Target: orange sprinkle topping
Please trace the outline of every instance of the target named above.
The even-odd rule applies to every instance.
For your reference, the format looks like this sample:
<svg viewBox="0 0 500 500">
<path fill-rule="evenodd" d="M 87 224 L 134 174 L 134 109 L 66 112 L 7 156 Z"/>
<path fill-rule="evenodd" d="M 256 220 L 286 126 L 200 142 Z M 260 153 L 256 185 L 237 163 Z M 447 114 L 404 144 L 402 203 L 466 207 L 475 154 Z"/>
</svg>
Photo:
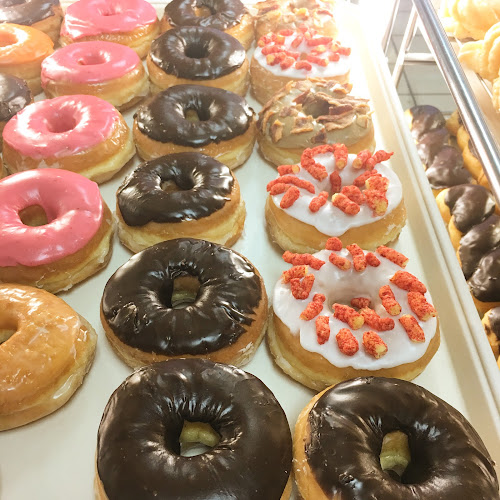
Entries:
<svg viewBox="0 0 500 500">
<path fill-rule="evenodd" d="M 342 183 L 341 177 L 337 171 L 333 171 L 330 175 L 329 177 L 331 188 L 332 193 L 336 193 L 340 192 Z"/>
<path fill-rule="evenodd" d="M 300 190 L 296 187 L 292 185 L 285 193 L 282 198 L 280 202 L 280 208 L 285 209 L 291 207 L 295 201 L 299 198 L 300 194 Z"/>
<path fill-rule="evenodd" d="M 287 270 L 282 273 L 282 283 L 288 283 L 293 278 L 303 278 L 308 272 L 308 266 L 306 265 L 297 265 L 299 266 L 294 266 L 291 268 Z"/>
<path fill-rule="evenodd" d="M 427 288 L 425 286 L 420 280 L 410 273 L 405 271 L 397 271 L 390 279 L 390 281 L 400 288 L 407 291 L 412 291 L 419 292 L 423 294 L 427 292 Z"/>
<path fill-rule="evenodd" d="M 376 332 L 372 331 L 366 331 L 363 335 L 363 345 L 367 353 L 377 359 L 378 359 L 385 355 L 388 349 L 387 346 Z"/>
<path fill-rule="evenodd" d="M 304 265 L 302 264 L 308 265 L 314 269 L 318 270 L 326 263 L 310 254 L 298 254 L 287 251 L 285 251 L 282 257 L 284 261 L 290 264 L 295 265 Z"/>
<path fill-rule="evenodd" d="M 390 315 L 395 316 L 401 313 L 401 308 L 400 304 L 396 300 L 394 294 L 391 289 L 389 285 L 383 285 L 379 290 L 379 296 L 382 300 L 382 304 L 385 309 Z"/>
<path fill-rule="evenodd" d="M 330 336 L 330 331 L 329 320 L 328 316 L 318 316 L 315 323 L 318 343 L 321 345 L 328 341 Z"/>
<path fill-rule="evenodd" d="M 352 256 L 355 271 L 360 272 L 366 269 L 367 264 L 364 252 L 357 244 L 351 244 L 346 247 Z"/>
<path fill-rule="evenodd" d="M 356 215 L 360 210 L 360 206 L 356 203 L 352 201 L 344 195 L 340 193 L 335 193 L 332 197 L 332 204 L 348 215 Z"/>
<path fill-rule="evenodd" d="M 351 301 L 351 306 L 359 309 L 366 308 L 370 307 L 372 301 L 368 298 L 360 297 L 356 297 L 358 298 L 353 298 Z"/>
<path fill-rule="evenodd" d="M 353 184 L 358 187 L 360 188 L 365 187 L 367 179 L 373 176 L 382 176 L 375 170 L 368 170 L 354 179 Z"/>
<path fill-rule="evenodd" d="M 342 249 L 343 245 L 340 239 L 336 237 L 330 237 L 327 241 L 325 247 L 326 250 L 336 251 L 340 251 Z"/>
<path fill-rule="evenodd" d="M 318 211 L 323 205 L 325 205 L 328 199 L 329 194 L 325 190 L 318 195 L 318 196 L 313 198 L 311 201 L 309 205 L 309 209 L 314 213 Z"/>
<path fill-rule="evenodd" d="M 267 184 L 267 192 L 276 184 L 282 183 L 295 185 L 296 187 L 305 189 L 311 193 L 315 195 L 315 190 L 314 185 L 310 182 L 299 178 L 293 175 L 283 175 L 271 181 Z"/>
<path fill-rule="evenodd" d="M 307 274 L 304 278 L 293 278 L 290 280 L 291 290 L 293 297 L 299 300 L 307 299 L 309 295 L 315 280 L 315 276 L 311 274 Z"/>
<path fill-rule="evenodd" d="M 395 324 L 393 319 L 388 317 L 381 318 L 373 309 L 367 308 L 362 308 L 359 312 L 363 317 L 366 323 L 369 327 L 374 329 L 378 331 L 385 331 L 394 329 Z"/>
<path fill-rule="evenodd" d="M 370 190 L 365 190 L 364 193 L 365 194 L 368 206 L 372 209 L 373 213 L 377 216 L 381 216 L 385 214 L 387 210 L 388 206 L 388 201 L 386 196 L 384 192 L 380 191 Z"/>
<path fill-rule="evenodd" d="M 387 152 L 383 150 L 377 150 L 372 156 L 372 157 L 367 160 L 366 164 L 366 168 L 372 169 L 376 166 L 375 165 L 381 162 L 389 160 L 394 153 L 392 152 Z"/>
<path fill-rule="evenodd" d="M 346 305 L 336 303 L 333 305 L 334 311 L 334 317 L 348 324 L 350 328 L 355 330 L 360 328 L 364 323 L 364 318 L 357 312 L 352 308 Z"/>
<path fill-rule="evenodd" d="M 377 176 L 372 176 L 367 179 L 365 183 L 366 188 L 372 190 L 384 192 L 386 192 L 388 188 L 389 184 L 389 179 L 381 175 Z"/>
<path fill-rule="evenodd" d="M 269 191 L 271 195 L 278 195 L 283 193 L 289 189 L 290 185 L 283 183 L 275 183 L 277 184 L 273 185 Z"/>
<path fill-rule="evenodd" d="M 350 269 L 351 265 L 351 262 L 347 259 L 332 252 L 329 257 L 329 261 L 334 265 L 337 267 L 342 270 L 346 270 Z"/>
<path fill-rule="evenodd" d="M 371 158 L 372 154 L 370 150 L 361 150 L 353 161 L 352 167 L 356 169 L 360 169 L 364 167 L 368 159 Z"/>
<path fill-rule="evenodd" d="M 433 305 L 428 302 L 423 294 L 418 292 L 411 292 L 411 290 L 408 294 L 408 302 L 411 309 L 417 316 L 421 321 L 428 321 L 431 317 L 435 317 L 437 314 L 436 310 Z"/>
<path fill-rule="evenodd" d="M 365 257 L 366 259 L 367 264 L 373 267 L 377 267 L 380 265 L 380 261 L 373 252 L 368 252 Z"/>
<path fill-rule="evenodd" d="M 307 321 L 311 320 L 319 314 L 323 308 L 323 304 L 327 298 L 322 294 L 319 293 L 314 295 L 312 300 L 307 306 L 305 310 L 300 314 L 300 318 Z"/>
<path fill-rule="evenodd" d="M 351 356 L 355 354 L 359 349 L 359 343 L 350 330 L 346 328 L 341 328 L 336 336 L 337 343 L 340 351 L 347 356 Z"/>
<path fill-rule="evenodd" d="M 344 186 L 341 190 L 341 194 L 343 194 L 349 198 L 352 201 L 360 205 L 364 203 L 366 200 L 366 198 L 358 187 L 353 185 L 348 185 L 350 186 Z"/>
<path fill-rule="evenodd" d="M 376 251 L 383 257 L 389 260 L 395 264 L 403 268 L 406 267 L 409 260 L 406 256 L 392 248 L 384 246 L 379 246 Z"/>
<path fill-rule="evenodd" d="M 295 174 L 299 172 L 300 170 L 300 166 L 298 165 L 280 165 L 282 166 L 278 166 L 278 172 L 280 176 L 291 174 Z"/>
<path fill-rule="evenodd" d="M 400 322 L 406 331 L 409 338 L 412 342 L 425 342 L 425 335 L 422 329 L 418 323 L 415 317 L 408 315 L 404 315 L 399 318 Z"/>
</svg>

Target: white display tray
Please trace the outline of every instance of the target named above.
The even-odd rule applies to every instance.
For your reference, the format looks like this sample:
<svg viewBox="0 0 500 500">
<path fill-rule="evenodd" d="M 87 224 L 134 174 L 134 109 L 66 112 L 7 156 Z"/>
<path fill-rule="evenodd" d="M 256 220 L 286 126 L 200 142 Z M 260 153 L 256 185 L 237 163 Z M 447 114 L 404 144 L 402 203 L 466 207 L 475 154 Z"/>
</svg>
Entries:
<svg viewBox="0 0 500 500">
<path fill-rule="evenodd" d="M 437 354 L 422 374 L 415 381 L 454 406 L 466 416 L 481 436 L 496 462 L 500 464 L 500 418 L 491 387 L 500 388 L 494 364 L 488 362 L 485 338 L 452 249 L 403 118 L 402 111 L 381 50 L 361 27 L 357 8 L 345 5 L 339 13 L 339 24 L 344 32 L 351 35 L 354 65 L 351 75 L 354 95 L 371 97 L 372 102 L 378 147 L 395 152 L 392 163 L 403 184 L 408 221 L 395 247 L 410 258 L 408 269 L 427 284 L 439 313 L 442 341 Z M 107 280 L 131 255 L 115 237 L 111 262 L 103 271 L 60 296 L 94 325 L 99 337 L 95 361 L 82 386 L 64 407 L 42 420 L 20 428 L 0 433 L 0 499 L 5 500 L 89 500 L 93 498 L 96 438 L 101 415 L 110 395 L 132 371 L 114 353 L 107 341 L 99 319 L 100 298 Z M 264 161 L 256 150 L 246 164 L 235 171 L 248 212 L 244 232 L 234 249 L 248 257 L 264 278 L 269 295 L 282 271 L 290 267 L 281 260 L 281 250 L 270 241 L 265 225 L 264 210 L 267 182 L 276 177 L 276 169 Z M 274 365 L 266 345 L 262 344 L 255 357 L 245 368 L 262 379 L 274 393 L 285 410 L 292 430 L 299 412 L 315 394 L 287 377 Z M 112 180 L 101 186 L 102 195 L 113 211 L 115 204 L 115 192 L 122 180 L 139 162 L 137 158 Z M 262 107 L 249 97 L 250 103 L 257 112 Z M 132 121 L 133 110 L 125 114 L 130 125 Z M 482 351 L 483 363 L 477 349 Z"/>
</svg>

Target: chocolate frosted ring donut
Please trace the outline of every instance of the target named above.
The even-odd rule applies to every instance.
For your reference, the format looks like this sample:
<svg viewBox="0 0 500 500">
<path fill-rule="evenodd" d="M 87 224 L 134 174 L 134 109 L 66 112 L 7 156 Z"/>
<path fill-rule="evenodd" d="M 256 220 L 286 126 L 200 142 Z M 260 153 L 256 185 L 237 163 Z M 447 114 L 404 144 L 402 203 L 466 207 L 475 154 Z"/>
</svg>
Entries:
<svg viewBox="0 0 500 500">
<path fill-rule="evenodd" d="M 205 86 L 222 88 L 244 96 L 248 88 L 249 80 L 248 69 L 249 65 L 244 48 L 237 39 L 217 29 L 193 26 L 187 26 L 169 30 L 154 41 L 147 59 L 148 69 L 152 81 L 154 85 L 153 91 L 159 91 L 178 84 L 197 83 Z"/>
<path fill-rule="evenodd" d="M 178 152 L 195 151 L 214 157 L 231 168 L 241 165 L 251 155 L 255 138 L 255 119 L 253 111 L 242 97 L 225 90 L 197 85 L 176 85 L 158 94 L 138 109 L 134 123 L 134 135 L 139 155 L 147 160 Z"/>
<path fill-rule="evenodd" d="M 455 409 L 423 388 L 402 380 L 367 377 L 343 382 L 316 395 L 298 418 L 294 440 L 294 469 L 299 490 L 304 500 L 324 500 L 328 499 L 359 500 L 381 499 L 388 500 L 409 500 L 426 499 L 430 500 L 459 499 L 491 500 L 499 499 L 498 482 L 493 462 L 479 436 L 466 419 Z M 400 468 L 395 468 L 394 464 L 384 463 L 385 437 L 398 431 L 400 441 L 407 439 L 407 454 L 401 453 Z"/>
<path fill-rule="evenodd" d="M 290 476 L 292 453 L 290 430 L 283 410 L 269 389 L 257 378 L 236 368 L 203 360 L 186 359 L 152 364 L 137 371 L 124 381 L 111 397 L 105 409 L 99 430 L 96 456 L 97 464 L 96 491 L 99 499 L 211 499 L 226 500 L 289 499 L 291 489 Z M 196 456 L 182 456 L 180 442 L 201 441 L 198 436 L 191 440 L 186 433 L 186 427 L 203 424 L 215 438 L 212 449 Z"/>
<path fill-rule="evenodd" d="M 138 167 L 121 185 L 117 193 L 117 216 L 120 240 L 131 250 L 138 251 L 159 242 L 183 236 L 191 236 L 230 246 L 241 235 L 245 218 L 245 206 L 240 194 L 238 182 L 233 176 L 229 168 L 211 157 L 197 153 L 178 153 L 147 162 Z"/>
<path fill-rule="evenodd" d="M 138 366 L 174 357 L 204 357 L 219 362 L 241 365 L 248 361 L 260 343 L 266 326 L 267 298 L 262 279 L 257 271 L 247 259 L 228 248 L 202 240 L 181 238 L 157 244 L 135 255 L 112 275 L 105 288 L 102 300 L 101 319 L 109 340 L 119 355 L 131 366 Z M 178 301 L 183 302 L 184 307 L 179 308 Z"/>
</svg>

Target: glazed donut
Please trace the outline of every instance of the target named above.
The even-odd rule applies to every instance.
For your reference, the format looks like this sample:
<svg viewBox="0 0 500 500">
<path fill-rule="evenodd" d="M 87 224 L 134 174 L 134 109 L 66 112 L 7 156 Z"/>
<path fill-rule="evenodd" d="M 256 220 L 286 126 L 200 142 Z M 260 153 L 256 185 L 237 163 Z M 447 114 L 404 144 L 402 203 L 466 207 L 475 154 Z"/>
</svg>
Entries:
<svg viewBox="0 0 500 500">
<path fill-rule="evenodd" d="M 67 289 L 98 271 L 109 262 L 112 233 L 112 216 L 101 196 L 97 185 L 82 176 L 69 171 L 53 169 L 43 169 L 14 174 L 0 180 L 0 271 L 0 282 L 19 283 L 43 288 L 53 293 Z"/>
<path fill-rule="evenodd" d="M 380 162 L 389 159 L 392 153 L 378 151 L 372 155 L 368 150 L 356 155 L 348 155 L 346 146 L 338 144 L 314 147 L 303 152 L 300 165 L 287 165 L 278 167 L 279 176 L 267 185 L 268 195 L 265 212 L 268 229 L 273 239 L 282 249 L 297 252 L 312 252 L 322 250 L 330 236 L 338 236 L 344 245 L 355 243 L 367 249 L 373 249 L 397 238 L 406 221 L 406 214 L 400 181 L 392 169 Z"/>
<path fill-rule="evenodd" d="M 303 500 L 363 500 L 380 499 L 389 500 L 452 499 L 499 500 L 498 482 L 494 463 L 480 437 L 460 412 L 422 387 L 402 380 L 368 377 L 344 382 L 315 396 L 299 416 L 295 429 L 294 442 L 294 472 L 299 491 Z"/>
<path fill-rule="evenodd" d="M 118 189 L 116 212 L 120 241 L 132 251 L 137 252 L 162 241 L 183 237 L 192 237 L 230 246 L 235 243 L 242 233 L 245 219 L 245 205 L 241 196 L 238 182 L 228 167 L 210 157 L 197 153 L 178 153 L 159 158 L 143 164 L 127 177 Z"/>
<path fill-rule="evenodd" d="M 105 287 L 101 305 L 101 319 L 108 339 L 119 356 L 130 366 L 135 367 L 171 358 L 190 357 L 202 357 L 214 361 L 241 366 L 250 360 L 264 336 L 267 319 L 267 297 L 263 282 L 258 272 L 246 258 L 228 248 L 202 240 L 182 238 L 157 244 L 136 254 L 112 276 Z"/>
<path fill-rule="evenodd" d="M 45 291 L 27 286 L 8 284 L 0 284 L 0 304 L 2 325 L 0 329 L 0 391 L 2 395 L 0 403 L 0 431 L 21 426 L 43 417 L 55 411 L 68 401 L 81 384 L 93 361 L 97 337 L 93 327 L 61 299 Z"/>
<path fill-rule="evenodd" d="M 500 368 L 500 307 L 496 307 L 488 310 L 485 314 L 482 319 L 482 323 L 488 338 L 491 348 L 496 360 Z"/>
<path fill-rule="evenodd" d="M 332 10 L 335 0 L 269 0 L 256 3 L 257 12 L 255 19 L 255 30 L 257 39 L 271 32 L 276 33 L 283 29 L 296 29 L 303 26 L 310 30 L 312 29 L 321 35 L 336 38 L 337 34 L 337 29 Z"/>
<path fill-rule="evenodd" d="M 402 270 L 409 259 L 393 249 L 381 246 L 376 253 L 366 252 L 355 244 L 343 248 L 339 238 L 330 238 L 325 249 L 313 255 L 285 252 L 283 257 L 286 262 L 293 264 L 292 268 L 284 272 L 274 288 L 272 316 L 269 324 L 268 343 L 275 361 L 284 372 L 304 385 L 316 390 L 359 376 L 388 376 L 411 380 L 421 373 L 439 348 L 440 336 L 436 312 L 424 284 L 411 274 Z"/>
<path fill-rule="evenodd" d="M 185 152 L 199 152 L 213 157 L 232 169 L 243 164 L 252 153 L 255 140 L 255 114 L 242 97 L 226 90 L 196 85 L 177 85 L 159 93 L 139 108 L 135 116 L 133 131 L 138 154 L 144 159 L 148 160 L 174 153 Z"/>
<path fill-rule="evenodd" d="M 60 28 L 63 16 L 63 11 L 58 0 L 8 0 L 3 2 L 0 8 L 0 23 L 10 23 L 20 25 L 30 26 L 48 35 L 55 44 L 58 41 Z"/>
<path fill-rule="evenodd" d="M 484 171 L 482 163 L 479 158 L 479 155 L 473 143 L 469 138 L 462 152 L 465 167 L 470 173 L 476 181 L 480 185 L 491 191 L 491 187 Z"/>
<path fill-rule="evenodd" d="M 239 0 L 173 0 L 166 5 L 163 17 L 160 22 L 161 31 L 164 32 L 176 27 L 189 26 L 196 26 L 212 28 L 225 32 L 235 38 L 244 46 L 245 50 L 249 49 L 254 39 L 253 20 L 243 3 Z"/>
<path fill-rule="evenodd" d="M 456 136 L 458 132 L 458 130 L 463 124 L 461 117 L 458 111 L 459 110 L 455 110 L 446 121 L 446 127 L 450 133 L 454 136 Z"/>
<path fill-rule="evenodd" d="M 149 50 L 151 43 L 159 34 L 159 24 L 155 8 L 145 0 L 78 0 L 67 7 L 65 16 L 61 28 L 60 44 L 63 46 L 76 42 L 101 40 L 126 45 L 135 50 L 139 57 L 144 58 Z"/>
<path fill-rule="evenodd" d="M 149 93 L 149 81 L 141 60 L 134 50 L 124 45 L 102 41 L 90 41 L 71 44 L 58 50 L 44 60 L 42 64 L 41 77 L 42 86 L 47 96 L 51 98 L 66 95 L 84 94 L 98 97 L 107 101 L 117 108 L 123 110 L 133 106 Z"/>
<path fill-rule="evenodd" d="M 338 41 L 334 41 L 331 37 L 317 36 L 313 32 L 302 29 L 296 30 L 287 29 L 274 33 L 270 33 L 260 38 L 253 55 L 250 67 L 251 82 L 253 94 L 260 103 L 264 104 L 290 81 L 300 81 L 310 78 L 318 78 L 335 81 L 339 83 L 347 83 L 349 79 L 351 48 L 343 47 Z M 324 114 L 328 114 L 327 108 Z"/>
<path fill-rule="evenodd" d="M 244 48 L 237 39 L 217 29 L 193 26 L 187 26 L 169 30 L 162 35 L 153 42 L 147 58 L 147 64 L 153 92 L 158 92 L 178 84 L 196 84 L 221 88 L 245 97 L 249 84 L 249 77 L 248 73 L 249 65 Z"/>
<path fill-rule="evenodd" d="M 134 156 L 135 150 L 131 132 L 120 113 L 108 102 L 90 95 L 72 95 L 59 97 L 34 103 L 28 106 L 11 119 L 4 128 L 3 136 L 4 144 L 3 151 L 5 166 L 10 173 L 32 169 L 49 167 L 70 170 L 81 174 L 97 182 L 108 180 Z"/>
<path fill-rule="evenodd" d="M 199 359 L 184 359 L 158 363 L 140 369 L 127 378 L 112 395 L 104 411 L 98 434 L 96 460 L 96 492 L 98 500 L 115 500 L 127 498 L 226 499 L 250 500 L 257 499 L 288 500 L 291 492 L 292 441 L 285 413 L 272 393 L 258 378 L 234 367 Z M 181 453 L 181 445 L 192 442 L 205 443 L 209 450 L 197 456 L 188 457 Z"/>
<path fill-rule="evenodd" d="M 29 87 L 25 81 L 19 78 L 9 75 L 0 73 L 0 137 L 1 137 L 6 123 L 19 111 L 32 102 L 32 96 Z M 3 142 L 4 141 L 0 140 L 0 151 L 2 150 Z"/>
<path fill-rule="evenodd" d="M 42 60 L 53 52 L 53 42 L 48 35 L 33 28 L 19 25 L 5 23 L 0 25 L 0 72 L 18 77 L 26 81 L 33 95 L 39 94 L 42 90 L 40 80 L 41 64 Z"/>
<path fill-rule="evenodd" d="M 276 166 L 299 163 L 304 149 L 320 144 L 330 144 L 341 143 L 346 145 L 351 153 L 357 153 L 366 149 L 373 151 L 375 146 L 374 131 L 368 100 L 355 97 L 349 95 L 351 86 L 338 84 L 332 81 L 324 81 L 315 79 L 289 83 L 265 105 L 259 114 L 257 125 L 259 147 L 264 157 Z"/>
</svg>

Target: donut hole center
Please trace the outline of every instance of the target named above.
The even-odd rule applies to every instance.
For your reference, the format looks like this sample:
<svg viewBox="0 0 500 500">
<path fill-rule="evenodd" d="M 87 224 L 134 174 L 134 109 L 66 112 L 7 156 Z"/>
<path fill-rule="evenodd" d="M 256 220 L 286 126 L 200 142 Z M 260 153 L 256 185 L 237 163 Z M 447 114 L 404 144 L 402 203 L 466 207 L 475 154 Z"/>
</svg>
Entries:
<svg viewBox="0 0 500 500">
<path fill-rule="evenodd" d="M 210 120 L 209 113 L 203 110 L 201 110 L 193 108 L 187 108 L 184 112 L 184 116 L 186 120 L 192 122 L 206 121 Z"/>
<path fill-rule="evenodd" d="M 209 6 L 205 5 L 201 5 L 194 8 L 194 12 L 197 17 L 201 17 L 203 18 L 211 16 L 216 14 L 215 10 Z"/>
<path fill-rule="evenodd" d="M 101 16 L 106 17 L 110 17 L 118 15 L 122 13 L 121 9 L 119 5 L 105 5 L 99 9 L 98 14 Z"/>
<path fill-rule="evenodd" d="M 3 317 L 0 326 L 0 345 L 6 342 L 17 332 L 18 328 L 17 319 L 9 317 Z"/>
<path fill-rule="evenodd" d="M 311 102 L 304 104 L 303 111 L 305 115 L 309 115 L 314 118 L 318 118 L 320 116 L 324 116 L 329 115 L 329 110 L 330 104 L 323 100 L 318 100 L 316 101 L 312 100 Z"/>
<path fill-rule="evenodd" d="M 220 436 L 213 428 L 210 424 L 201 422 L 193 422 L 185 421 L 183 427 L 179 440 L 180 446 L 180 456 L 189 457 L 200 455 L 214 448 L 220 441 Z"/>
<path fill-rule="evenodd" d="M 78 59 L 78 62 L 77 60 L 78 65 L 87 66 L 98 65 L 105 64 L 107 61 L 106 57 L 102 54 L 86 54 Z"/>
<path fill-rule="evenodd" d="M 172 294 L 170 301 L 171 303 L 171 308 L 176 309 L 182 309 L 195 302 L 197 298 L 201 286 L 199 280 L 195 277 L 189 275 L 185 275 L 174 278 Z"/>
<path fill-rule="evenodd" d="M 388 473 L 393 479 L 399 482 L 403 482 L 403 477 L 411 461 L 411 456 L 408 437 L 404 432 L 398 431 L 394 431 L 386 434 L 383 439 L 380 455 L 380 462 L 382 469 Z"/>
<path fill-rule="evenodd" d="M 19 214 L 21 221 L 24 225 L 32 227 L 37 227 L 42 226 L 48 224 L 49 220 L 45 211 L 41 206 L 37 205 L 34 205 L 27 207 L 20 211 Z"/>
<path fill-rule="evenodd" d="M 18 43 L 18 39 L 17 38 L 14 34 L 10 33 L 2 33 L 0 36 L 0 47 L 5 47 L 17 44 Z"/>
<path fill-rule="evenodd" d="M 209 49 L 209 45 L 206 43 L 196 42 L 198 43 L 192 43 L 186 46 L 184 53 L 187 58 L 198 59 L 203 59 L 208 57 L 210 52 Z"/>
<path fill-rule="evenodd" d="M 47 129 L 50 133 L 59 134 L 71 131 L 76 127 L 77 121 L 74 116 L 70 111 L 63 108 L 55 113 L 47 122 Z"/>
</svg>

